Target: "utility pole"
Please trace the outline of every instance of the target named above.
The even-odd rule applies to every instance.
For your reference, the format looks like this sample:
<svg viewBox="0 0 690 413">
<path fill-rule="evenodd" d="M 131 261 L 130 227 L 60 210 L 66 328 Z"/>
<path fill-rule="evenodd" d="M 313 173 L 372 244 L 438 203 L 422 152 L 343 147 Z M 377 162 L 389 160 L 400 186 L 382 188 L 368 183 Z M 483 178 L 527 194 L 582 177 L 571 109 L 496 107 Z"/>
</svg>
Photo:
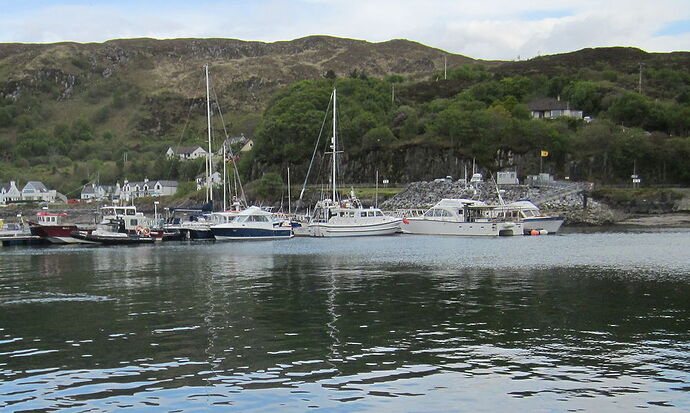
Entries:
<svg viewBox="0 0 690 413">
<path fill-rule="evenodd" d="M 638 93 L 641 94 L 642 94 L 642 83 L 643 67 L 643 63 L 640 63 L 639 66 L 639 74 L 638 89 Z"/>
<path fill-rule="evenodd" d="M 447 80 L 447 56 L 444 56 L 444 80 Z"/>
</svg>

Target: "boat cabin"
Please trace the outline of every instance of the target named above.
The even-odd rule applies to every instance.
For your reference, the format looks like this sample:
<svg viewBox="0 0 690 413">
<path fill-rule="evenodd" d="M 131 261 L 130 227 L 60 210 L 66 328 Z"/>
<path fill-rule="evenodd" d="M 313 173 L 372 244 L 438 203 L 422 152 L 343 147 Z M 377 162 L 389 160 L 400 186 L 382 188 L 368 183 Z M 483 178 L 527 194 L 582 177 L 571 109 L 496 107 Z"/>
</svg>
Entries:
<svg viewBox="0 0 690 413">
<path fill-rule="evenodd" d="M 429 220 L 467 222 L 489 222 L 491 219 L 491 211 L 494 207 L 488 205 L 481 201 L 465 199 L 443 199 L 424 213 L 422 217 Z"/>
<path fill-rule="evenodd" d="M 37 212 L 37 223 L 44 226 L 58 226 L 63 224 L 63 218 L 68 215 L 65 213 L 63 213 Z"/>
</svg>

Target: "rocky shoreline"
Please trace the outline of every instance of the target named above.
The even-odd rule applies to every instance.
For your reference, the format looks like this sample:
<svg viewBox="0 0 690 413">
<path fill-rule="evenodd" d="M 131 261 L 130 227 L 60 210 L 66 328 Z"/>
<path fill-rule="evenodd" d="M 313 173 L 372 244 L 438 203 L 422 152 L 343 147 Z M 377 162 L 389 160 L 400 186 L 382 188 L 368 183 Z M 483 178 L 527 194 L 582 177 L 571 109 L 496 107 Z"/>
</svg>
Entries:
<svg viewBox="0 0 690 413">
<path fill-rule="evenodd" d="M 501 198 L 506 202 L 521 200 L 531 200 L 538 204 L 542 212 L 551 215 L 565 216 L 565 226 L 599 226 L 616 224 L 631 218 L 631 214 L 615 209 L 604 203 L 594 200 L 584 191 L 577 188 L 577 184 L 562 182 L 556 185 L 544 186 L 514 185 L 501 187 Z M 490 204 L 499 203 L 499 196 L 495 184 L 486 182 L 475 184 L 471 186 L 458 181 L 438 180 L 429 182 L 425 181 L 412 183 L 403 191 L 380 205 L 382 209 L 390 211 L 405 209 L 427 209 L 443 198 L 464 198 L 481 200 Z M 675 220 L 679 223 L 684 220 Z M 573 188 L 570 192 L 569 185 Z M 540 202 L 535 200 L 545 200 Z"/>
<path fill-rule="evenodd" d="M 634 210 L 617 208 L 591 198 L 585 191 L 579 190 L 567 191 L 569 183 L 561 183 L 560 185 L 544 186 L 514 185 L 501 187 L 501 198 L 506 202 L 527 199 L 537 203 L 544 213 L 565 217 L 565 226 L 597 226 L 616 225 L 639 226 L 671 226 L 690 227 L 690 212 L 687 207 L 690 203 L 687 196 L 676 204 L 682 207 L 662 211 L 655 207 L 640 213 Z M 415 182 L 409 184 L 406 189 L 379 205 L 385 211 L 391 212 L 408 209 L 427 209 L 443 198 L 464 198 L 481 200 L 490 204 L 500 203 L 496 186 L 492 183 L 480 183 L 470 186 L 457 181 L 438 180 Z M 82 224 L 92 224 L 96 222 L 101 204 L 95 203 L 85 204 L 49 205 L 49 211 L 68 212 L 70 222 Z M 34 219 L 37 212 L 43 210 L 34 204 L 22 204 L 0 209 L 0 218 L 8 222 L 17 222 L 19 214 L 24 221 Z M 140 211 L 152 216 L 154 208 L 152 204 L 142 203 L 137 205 Z M 165 202 L 163 197 L 158 212 L 162 215 Z"/>
</svg>

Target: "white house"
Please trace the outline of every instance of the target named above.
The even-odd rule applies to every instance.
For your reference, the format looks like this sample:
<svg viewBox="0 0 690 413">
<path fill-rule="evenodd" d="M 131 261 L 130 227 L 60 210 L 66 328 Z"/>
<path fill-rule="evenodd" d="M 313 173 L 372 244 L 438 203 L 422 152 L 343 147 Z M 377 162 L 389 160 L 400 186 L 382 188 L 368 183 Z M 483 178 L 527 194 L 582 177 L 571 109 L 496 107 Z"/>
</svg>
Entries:
<svg viewBox="0 0 690 413">
<path fill-rule="evenodd" d="M 81 200 L 101 200 L 109 198 L 117 197 L 120 195 L 120 191 L 119 182 L 116 186 L 110 185 L 97 185 L 92 183 L 85 185 L 82 191 L 80 196 Z"/>
<path fill-rule="evenodd" d="M 498 185 L 519 185 L 519 180 L 517 176 L 517 172 L 513 171 L 507 171 L 505 172 L 497 172 L 497 176 L 496 180 Z"/>
<path fill-rule="evenodd" d="M 48 190 L 46 186 L 42 182 L 38 181 L 29 181 L 22 189 L 21 194 L 22 200 L 33 201 L 55 202 L 58 193 L 54 190 Z"/>
<path fill-rule="evenodd" d="M 205 157 L 209 153 L 200 146 L 192 146 L 188 147 L 176 146 L 170 146 L 166 152 L 166 156 L 169 158 L 173 158 L 177 156 L 181 160 L 195 159 Z"/>
<path fill-rule="evenodd" d="M 120 196 L 125 199 L 128 200 L 135 198 L 149 196 L 169 196 L 176 193 L 178 185 L 178 181 L 161 180 L 151 181 L 146 178 L 142 181 L 136 182 L 131 182 L 125 180 L 120 192 Z"/>
<path fill-rule="evenodd" d="M 583 111 L 579 110 L 571 109 L 569 102 L 560 100 L 560 96 L 556 99 L 547 97 L 538 99 L 528 104 L 528 106 L 534 119 L 553 119 L 562 116 L 580 119 L 583 119 Z"/>
<path fill-rule="evenodd" d="M 155 182 L 152 191 L 154 196 L 167 196 L 174 195 L 177 191 L 178 186 L 178 182 L 176 181 L 163 180 L 159 180 Z"/>
<path fill-rule="evenodd" d="M 17 187 L 15 181 L 11 181 L 8 183 L 0 183 L 0 202 L 5 204 L 11 202 L 21 200 L 22 196 L 21 191 Z"/>
</svg>

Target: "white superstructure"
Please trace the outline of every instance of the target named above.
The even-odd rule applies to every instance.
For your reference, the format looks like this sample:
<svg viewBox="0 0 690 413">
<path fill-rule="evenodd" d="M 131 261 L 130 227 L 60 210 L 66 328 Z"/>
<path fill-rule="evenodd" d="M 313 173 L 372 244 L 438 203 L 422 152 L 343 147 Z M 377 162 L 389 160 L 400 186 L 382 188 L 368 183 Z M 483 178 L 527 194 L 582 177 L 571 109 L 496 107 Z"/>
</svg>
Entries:
<svg viewBox="0 0 690 413">
<path fill-rule="evenodd" d="M 410 234 L 486 236 L 504 236 L 523 235 L 522 223 L 502 220 L 491 217 L 492 207 L 481 201 L 465 199 L 443 199 L 428 210 L 422 216 L 405 218 L 401 227 L 403 233 Z"/>
</svg>

